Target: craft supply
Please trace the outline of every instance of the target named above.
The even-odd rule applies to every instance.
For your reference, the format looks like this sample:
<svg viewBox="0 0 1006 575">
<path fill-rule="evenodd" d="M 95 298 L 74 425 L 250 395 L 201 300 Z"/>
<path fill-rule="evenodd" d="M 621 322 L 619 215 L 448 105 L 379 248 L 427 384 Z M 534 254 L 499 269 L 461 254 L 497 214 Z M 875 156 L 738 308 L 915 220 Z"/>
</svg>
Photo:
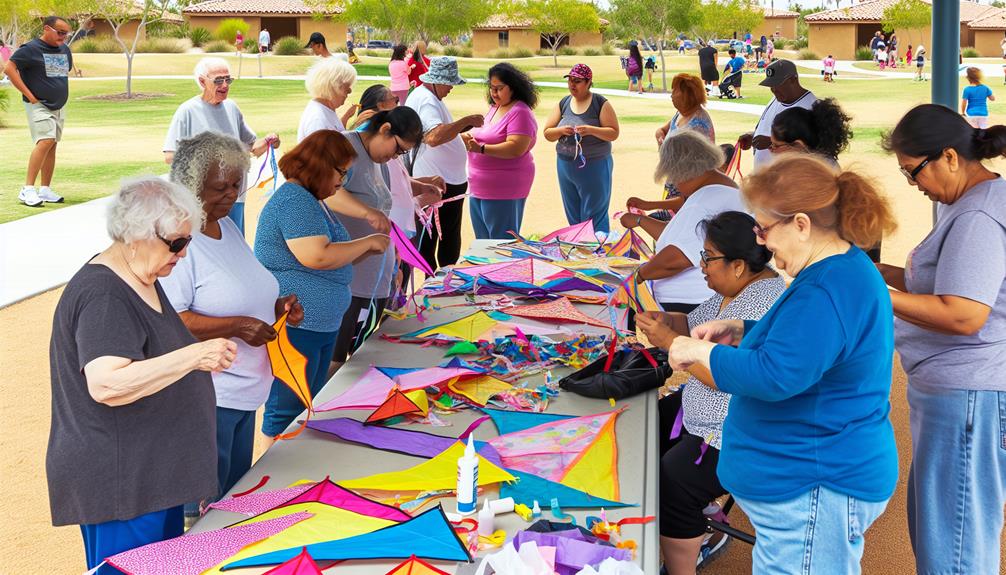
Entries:
<svg viewBox="0 0 1006 575">
<path fill-rule="evenodd" d="M 483 507 L 478 514 L 478 535 L 487 537 L 492 535 L 495 527 L 494 522 L 494 514 L 490 507 L 490 503 L 488 499 L 484 501 Z"/>
<path fill-rule="evenodd" d="M 541 509 L 537 500 L 533 500 L 532 513 L 532 517 L 536 519 L 540 517 L 541 515 Z"/>
<path fill-rule="evenodd" d="M 477 486 L 479 467 L 479 460 L 475 453 L 474 432 L 468 436 L 464 455 L 458 459 L 457 468 L 457 513 L 464 515 L 470 515 L 476 511 L 477 497 Z"/>
<path fill-rule="evenodd" d="M 461 515 L 453 512 L 445 511 L 445 515 L 450 523 L 459 523 L 465 518 Z"/>
<path fill-rule="evenodd" d="M 502 499 L 492 500 L 487 502 L 494 515 L 496 515 L 513 512 L 515 509 L 515 500 L 511 497 L 507 497 Z"/>
<path fill-rule="evenodd" d="M 527 506 L 523 504 L 516 504 L 514 507 L 514 512 L 520 516 L 523 520 L 527 522 L 531 521 L 533 517 L 533 513 L 531 509 Z"/>
</svg>

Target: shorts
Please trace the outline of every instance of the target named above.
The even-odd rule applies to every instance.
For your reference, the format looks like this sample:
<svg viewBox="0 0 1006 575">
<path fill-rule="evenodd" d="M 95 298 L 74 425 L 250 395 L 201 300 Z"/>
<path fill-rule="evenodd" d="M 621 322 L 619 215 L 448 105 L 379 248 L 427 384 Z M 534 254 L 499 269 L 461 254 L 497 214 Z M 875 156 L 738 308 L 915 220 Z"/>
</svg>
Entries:
<svg viewBox="0 0 1006 575">
<path fill-rule="evenodd" d="M 61 138 L 63 130 L 65 118 L 64 107 L 53 111 L 40 103 L 33 104 L 25 102 L 25 107 L 30 133 L 34 143 L 37 143 L 42 140 L 52 139 L 58 142 Z"/>
<path fill-rule="evenodd" d="M 641 75 L 630 75 L 629 78 L 630 83 L 635 84 L 635 83 L 639 83 L 641 80 Z"/>
<path fill-rule="evenodd" d="M 701 460 L 697 465 L 701 452 L 702 438 L 683 432 L 679 438 L 661 458 L 659 488 L 659 531 L 661 536 L 677 539 L 689 539 L 701 536 L 706 533 L 706 518 L 703 511 L 712 501 L 726 493 L 719 482 L 716 471 L 720 451 L 710 446 L 701 456 Z"/>
<path fill-rule="evenodd" d="M 978 129 L 987 129 L 989 124 L 989 116 L 965 116 L 965 118 L 972 127 Z"/>
<path fill-rule="evenodd" d="M 701 77 L 704 82 L 718 82 L 720 78 L 718 71 L 713 67 L 702 67 L 701 70 Z"/>
<path fill-rule="evenodd" d="M 921 69 L 924 68 L 924 62 L 917 62 L 917 68 Z"/>
</svg>

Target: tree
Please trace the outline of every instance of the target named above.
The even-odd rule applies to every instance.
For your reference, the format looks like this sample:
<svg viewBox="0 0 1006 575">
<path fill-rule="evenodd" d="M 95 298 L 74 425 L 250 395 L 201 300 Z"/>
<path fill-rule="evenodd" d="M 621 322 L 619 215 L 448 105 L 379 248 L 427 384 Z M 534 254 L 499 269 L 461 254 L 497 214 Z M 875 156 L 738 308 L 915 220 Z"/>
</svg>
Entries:
<svg viewBox="0 0 1006 575">
<path fill-rule="evenodd" d="M 901 31 L 908 34 L 908 41 L 912 44 L 912 30 L 918 30 L 929 26 L 932 21 L 932 5 L 920 0 L 898 0 L 897 2 L 889 6 L 884 10 L 882 20 L 882 28 L 885 33 L 890 33 L 894 31 Z"/>
<path fill-rule="evenodd" d="M 346 3 L 341 0 L 315 0 L 311 3 L 320 10 L 344 6 L 344 11 L 337 18 L 343 21 L 387 31 L 394 43 L 401 43 L 415 37 L 428 41 L 445 35 L 453 36 L 470 31 L 472 27 L 488 19 L 497 8 L 497 0 L 356 0 Z"/>
<path fill-rule="evenodd" d="M 701 36 L 708 38 L 720 38 L 731 37 L 734 32 L 751 32 L 764 21 L 764 14 L 758 5 L 751 3 L 747 0 L 710 0 L 702 5 L 700 10 L 701 14 L 697 28 Z"/>
<path fill-rule="evenodd" d="M 612 13 L 619 25 L 636 32 L 639 36 L 656 38 L 661 65 L 662 88 L 665 93 L 668 89 L 667 69 L 663 47 L 667 39 L 677 33 L 689 33 L 699 22 L 701 5 L 699 0 L 612 0 Z"/>
<path fill-rule="evenodd" d="M 170 0 L 89 0 L 88 5 L 88 16 L 105 19 L 113 29 L 113 36 L 123 52 L 127 60 L 126 87 L 126 98 L 132 98 L 132 72 L 133 62 L 140 39 L 147 25 L 162 20 L 167 10 Z M 131 37 L 128 36 L 128 29 L 123 25 L 132 21 L 138 21 Z"/>
<path fill-rule="evenodd" d="M 596 8 L 591 4 L 578 0 L 526 0 L 511 6 L 508 16 L 516 20 L 527 20 L 532 30 L 540 34 L 552 52 L 554 65 L 558 67 L 557 57 L 558 49 L 570 35 L 580 32 L 596 32 L 600 30 L 600 21 Z"/>
</svg>

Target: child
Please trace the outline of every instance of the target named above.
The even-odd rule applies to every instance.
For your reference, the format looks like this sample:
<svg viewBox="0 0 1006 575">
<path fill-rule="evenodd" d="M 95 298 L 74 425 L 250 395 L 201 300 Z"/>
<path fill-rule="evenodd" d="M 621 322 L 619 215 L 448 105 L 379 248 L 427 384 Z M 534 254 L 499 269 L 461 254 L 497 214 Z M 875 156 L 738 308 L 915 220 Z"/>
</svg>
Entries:
<svg viewBox="0 0 1006 575">
<path fill-rule="evenodd" d="M 835 61 L 832 55 L 830 54 L 822 61 L 823 67 L 824 82 L 833 82 L 833 79 L 835 71 Z"/>
<path fill-rule="evenodd" d="M 894 70 L 897 66 L 897 55 L 895 50 L 892 46 L 888 53 L 888 66 Z"/>
<path fill-rule="evenodd" d="M 909 44 L 905 56 L 905 66 L 910 67 L 913 62 L 913 54 L 912 45 Z"/>
<path fill-rule="evenodd" d="M 647 90 L 652 92 L 654 89 L 653 83 L 652 81 L 654 72 L 657 67 L 656 60 L 656 56 L 651 55 L 646 58 L 644 65 L 645 70 L 647 75 L 648 85 Z"/>
<path fill-rule="evenodd" d="M 989 113 L 987 101 L 995 101 L 995 97 L 990 89 L 982 83 L 983 76 L 981 70 L 975 67 L 969 67 L 965 73 L 970 85 L 962 90 L 961 113 L 973 128 L 985 130 L 988 126 L 988 119 Z"/>
<path fill-rule="evenodd" d="M 882 43 L 878 43 L 877 58 L 880 70 L 884 71 L 887 65 L 888 59 L 888 54 L 886 49 L 886 45 Z"/>
<path fill-rule="evenodd" d="M 915 53 L 916 61 L 916 72 L 915 81 L 925 81 L 926 79 L 924 73 L 925 59 L 926 51 L 923 45 L 919 45 Z"/>
</svg>

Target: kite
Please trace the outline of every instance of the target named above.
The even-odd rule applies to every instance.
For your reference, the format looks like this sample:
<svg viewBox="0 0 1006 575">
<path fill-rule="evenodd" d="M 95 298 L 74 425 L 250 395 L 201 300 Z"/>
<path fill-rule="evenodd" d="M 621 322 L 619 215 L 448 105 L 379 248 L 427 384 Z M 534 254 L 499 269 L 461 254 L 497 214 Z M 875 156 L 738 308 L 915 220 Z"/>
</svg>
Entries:
<svg viewBox="0 0 1006 575">
<path fill-rule="evenodd" d="M 209 508 L 250 516 L 258 515 L 276 507 L 300 495 L 311 488 L 315 483 L 307 483 L 281 489 L 255 492 L 238 497 L 232 497 L 209 504 Z"/>
<path fill-rule="evenodd" d="M 505 313 L 512 316 L 534 319 L 545 322 L 549 321 L 560 322 L 569 322 L 590 325 L 605 328 L 612 327 L 602 321 L 585 314 L 573 305 L 567 297 L 561 297 L 551 301 L 535 304 L 518 306 L 506 309 Z"/>
<path fill-rule="evenodd" d="M 317 560 L 369 559 L 407 558 L 414 556 L 437 560 L 471 562 L 471 556 L 447 519 L 442 508 L 438 506 L 419 515 L 410 520 L 358 536 L 307 545 L 305 550 Z M 229 563 L 223 569 L 272 565 L 284 562 L 303 552 L 303 545 L 287 549 L 264 554 Z"/>
<path fill-rule="evenodd" d="M 287 319 L 290 312 L 285 312 L 276 322 L 273 326 L 276 333 L 276 338 L 266 344 L 268 354 L 274 376 L 288 386 L 303 404 L 308 412 L 307 419 L 310 419 L 312 411 L 312 395 L 306 374 L 307 358 L 299 352 L 289 340 L 287 328 Z M 298 435 L 303 430 L 302 426 L 290 433 L 277 435 L 275 439 L 289 439 Z"/>
<path fill-rule="evenodd" d="M 396 386 L 390 393 L 388 397 L 366 420 L 367 424 L 375 423 L 398 416 L 412 414 L 426 416 L 429 408 L 426 392 L 422 389 L 414 390 L 406 393 Z"/>
<path fill-rule="evenodd" d="M 384 575 L 450 575 L 445 571 L 441 570 L 413 555 L 412 557 L 397 566 Z"/>
<path fill-rule="evenodd" d="M 541 327 L 508 321 L 512 319 L 509 315 L 498 312 L 488 312 L 480 310 L 459 319 L 396 336 L 388 336 L 395 341 L 411 342 L 432 340 L 451 342 L 464 341 L 473 342 L 483 340 L 490 341 L 508 335 L 515 335 L 520 331 L 527 334 L 542 335 L 569 332 L 562 327 Z"/>
<path fill-rule="evenodd" d="M 540 242 L 549 242 L 557 239 L 565 242 L 576 243 L 599 243 L 591 220 L 566 227 L 555 231 L 541 238 Z"/>
<path fill-rule="evenodd" d="M 320 412 L 344 409 L 376 409 L 384 403 L 393 389 L 397 386 L 405 393 L 438 385 L 458 376 L 482 373 L 480 369 L 448 363 L 444 366 L 408 369 L 380 367 L 371 367 L 348 389 L 338 396 L 315 408 L 315 412 Z"/>
<path fill-rule="evenodd" d="M 198 575 L 232 556 L 243 548 L 277 534 L 294 525 L 311 517 L 311 513 L 294 513 L 281 517 L 248 525 L 236 526 L 195 534 L 185 535 L 135 548 L 106 558 L 109 564 L 123 572 L 132 575 Z"/>
<path fill-rule="evenodd" d="M 658 303 L 653 295 L 650 281 L 646 280 L 637 283 L 635 274 L 630 274 L 618 287 L 615 291 L 612 297 L 612 302 L 621 306 L 628 306 L 638 313 L 650 311 L 663 311 L 662 306 Z"/>
<path fill-rule="evenodd" d="M 643 261 L 647 261 L 653 257 L 654 252 L 643 238 L 633 230 L 629 228 L 617 242 L 605 245 L 605 254 L 610 257 L 617 256 L 621 256 Z"/>
<path fill-rule="evenodd" d="M 391 225 L 390 236 L 395 246 L 396 252 L 402 260 L 414 267 L 422 271 L 428 276 L 433 276 L 434 272 L 429 264 L 416 249 L 415 247 L 398 225 L 389 220 Z"/>
<path fill-rule="evenodd" d="M 517 477 L 517 482 L 503 483 L 500 488 L 500 498 L 512 497 L 516 503 L 532 507 L 534 501 L 545 502 L 555 498 L 562 503 L 563 508 L 616 508 L 634 506 L 633 504 L 598 497 L 577 489 L 528 473 L 508 468 L 507 471 Z"/>
<path fill-rule="evenodd" d="M 547 261 L 529 257 L 495 263 L 464 266 L 456 266 L 449 269 L 444 277 L 436 277 L 428 279 L 422 292 L 428 295 L 446 295 L 475 292 L 482 294 L 501 293 L 508 291 L 539 297 L 558 292 L 578 290 L 605 292 L 604 282 L 578 271 L 573 271 Z"/>
<path fill-rule="evenodd" d="M 481 374 L 470 377 L 456 378 L 449 381 L 447 386 L 450 391 L 465 398 L 465 399 L 479 407 L 484 407 L 492 397 L 508 391 L 514 388 L 511 384 L 486 374 Z"/>
<path fill-rule="evenodd" d="M 301 554 L 266 572 L 262 575 L 323 575 L 321 570 L 307 551 L 305 546 L 302 550 Z"/>
<path fill-rule="evenodd" d="M 487 408 L 482 410 L 485 413 L 490 416 L 500 435 L 508 434 L 529 429 L 543 424 L 575 418 L 576 416 L 569 415 L 527 412 L 519 411 L 511 411 Z"/>
</svg>

